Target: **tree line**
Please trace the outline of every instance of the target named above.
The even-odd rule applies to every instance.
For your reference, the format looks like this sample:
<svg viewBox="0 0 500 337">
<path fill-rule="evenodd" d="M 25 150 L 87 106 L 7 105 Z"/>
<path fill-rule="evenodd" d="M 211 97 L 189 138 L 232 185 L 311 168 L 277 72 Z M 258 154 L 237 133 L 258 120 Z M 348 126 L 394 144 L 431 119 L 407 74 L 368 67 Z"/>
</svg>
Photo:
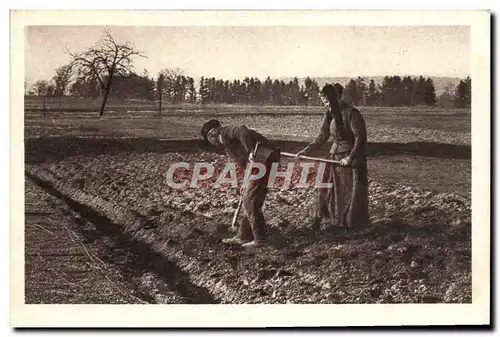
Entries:
<svg viewBox="0 0 500 337">
<path fill-rule="evenodd" d="M 187 76 L 179 69 L 164 69 L 155 76 L 151 76 L 145 69 L 141 75 L 133 71 L 133 59 L 137 57 L 146 57 L 129 43 L 121 44 L 117 43 L 109 31 L 105 31 L 104 37 L 93 47 L 80 54 L 69 53 L 71 62 L 58 68 L 50 81 L 44 80 L 37 81 L 29 91 L 25 80 L 25 90 L 30 95 L 60 97 L 68 95 L 89 98 L 102 98 L 100 113 L 102 115 L 109 97 L 124 99 L 139 99 L 159 102 L 160 110 L 163 102 L 172 103 L 208 103 L 278 105 L 320 105 L 319 93 L 321 88 L 315 79 L 307 77 L 301 84 L 297 77 L 287 82 L 281 79 L 249 77 L 232 80 L 206 77 L 202 77 L 196 86 L 194 78 Z M 446 105 L 462 108 L 471 106 L 471 81 L 469 77 L 461 81 L 455 88 L 447 87 L 444 93 L 437 98 L 434 84 L 431 78 L 403 76 L 385 76 L 379 84 L 372 79 L 368 82 L 362 77 L 353 78 L 345 86 L 344 100 L 356 106 L 387 106 Z"/>
<path fill-rule="evenodd" d="M 319 93 L 321 88 L 315 80 L 308 77 L 301 83 L 295 78 L 287 82 L 281 79 L 272 79 L 268 77 L 262 81 L 254 76 L 236 80 L 202 77 L 197 86 L 193 77 L 183 75 L 179 69 L 164 69 L 155 80 L 145 71 L 140 75 L 133 72 L 122 75 L 115 75 L 110 95 L 115 98 L 128 99 L 156 100 L 166 103 L 203 103 L 293 105 L 320 105 Z M 411 106 L 426 105 L 433 106 L 437 104 L 444 106 L 461 108 L 470 107 L 471 101 L 471 78 L 463 79 L 455 88 L 447 86 L 444 93 L 437 97 L 432 78 L 416 77 L 385 76 L 379 85 L 372 79 L 368 82 L 362 77 L 351 79 L 345 86 L 344 101 L 357 106 Z M 60 67 L 51 81 L 37 81 L 28 94 L 33 95 L 56 97 L 68 95 L 89 98 L 97 98 L 102 96 L 102 86 L 96 79 L 79 77 L 71 82 L 65 67 Z"/>
<path fill-rule="evenodd" d="M 201 77 L 199 85 L 199 99 L 201 103 L 253 104 L 288 105 L 320 105 L 319 93 L 320 89 L 318 83 L 309 77 L 305 79 L 303 84 L 300 84 L 297 77 L 287 83 L 283 80 L 267 78 L 262 81 L 258 78 L 254 77 L 246 77 L 243 79 L 229 81 L 229 80 Z"/>
<path fill-rule="evenodd" d="M 417 78 L 406 76 L 402 78 L 399 76 L 385 76 L 381 84 L 377 85 L 373 79 L 367 85 L 364 79 L 360 77 L 356 79 L 351 79 L 347 84 L 345 90 L 349 101 L 355 105 L 359 105 L 403 106 L 426 105 L 432 106 L 437 103 L 435 86 L 432 79 L 421 76 Z"/>
</svg>

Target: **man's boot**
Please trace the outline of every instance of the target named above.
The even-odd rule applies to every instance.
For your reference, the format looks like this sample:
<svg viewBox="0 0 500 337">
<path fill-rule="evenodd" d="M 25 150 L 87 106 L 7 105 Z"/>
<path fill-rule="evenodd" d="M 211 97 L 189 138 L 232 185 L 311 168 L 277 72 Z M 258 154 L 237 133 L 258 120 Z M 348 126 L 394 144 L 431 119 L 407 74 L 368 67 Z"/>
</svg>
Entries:
<svg viewBox="0 0 500 337">
<path fill-rule="evenodd" d="M 223 243 L 231 245 L 243 245 L 251 241 L 252 240 L 244 240 L 237 236 L 230 238 L 226 238 L 222 240 Z"/>
<path fill-rule="evenodd" d="M 245 248 L 253 248 L 265 246 L 267 242 L 265 241 L 267 240 L 254 240 L 243 244 L 242 246 Z"/>
</svg>

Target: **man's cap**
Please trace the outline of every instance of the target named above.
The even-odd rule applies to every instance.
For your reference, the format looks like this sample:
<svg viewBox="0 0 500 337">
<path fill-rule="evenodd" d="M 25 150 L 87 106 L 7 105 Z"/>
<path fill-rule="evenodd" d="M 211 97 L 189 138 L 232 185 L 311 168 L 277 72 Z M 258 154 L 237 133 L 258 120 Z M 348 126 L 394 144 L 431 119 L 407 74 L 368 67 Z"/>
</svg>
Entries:
<svg viewBox="0 0 500 337">
<path fill-rule="evenodd" d="M 218 120 L 214 119 L 213 119 L 211 120 L 210 120 L 203 125 L 200 132 L 201 136 L 205 139 L 206 142 L 208 142 L 208 140 L 207 136 L 209 131 L 214 128 L 222 126 L 221 125 L 221 124 Z"/>
</svg>

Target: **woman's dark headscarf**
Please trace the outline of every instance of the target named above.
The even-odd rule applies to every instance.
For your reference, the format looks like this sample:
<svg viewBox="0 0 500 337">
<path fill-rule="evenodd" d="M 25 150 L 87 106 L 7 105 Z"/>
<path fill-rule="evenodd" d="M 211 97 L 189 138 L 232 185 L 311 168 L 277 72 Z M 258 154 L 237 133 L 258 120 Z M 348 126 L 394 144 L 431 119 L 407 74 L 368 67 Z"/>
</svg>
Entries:
<svg viewBox="0 0 500 337">
<path fill-rule="evenodd" d="M 343 133 L 344 129 L 343 122 L 340 110 L 340 102 L 342 97 L 343 91 L 343 87 L 338 83 L 333 84 L 335 85 L 330 84 L 326 84 L 321 90 L 321 94 L 327 98 L 330 103 L 331 112 L 335 120 L 337 127 L 341 134 Z"/>
</svg>

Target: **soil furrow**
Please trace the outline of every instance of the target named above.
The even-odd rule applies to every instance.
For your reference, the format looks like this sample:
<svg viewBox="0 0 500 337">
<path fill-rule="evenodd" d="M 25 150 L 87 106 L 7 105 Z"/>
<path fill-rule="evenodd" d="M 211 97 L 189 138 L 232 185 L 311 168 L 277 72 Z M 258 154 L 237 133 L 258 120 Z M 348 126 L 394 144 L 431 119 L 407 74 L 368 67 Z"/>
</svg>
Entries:
<svg viewBox="0 0 500 337">
<path fill-rule="evenodd" d="M 124 228 L 112 221 L 102 214 L 116 207 L 97 197 L 88 196 L 80 191 L 68 188 L 72 193 L 65 193 L 50 183 L 56 182 L 47 179 L 51 173 L 38 171 L 36 175 L 28 170 L 25 174 L 32 179 L 48 193 L 66 202 L 73 212 L 79 214 L 82 218 L 95 225 L 95 230 L 99 236 L 104 235 L 113 241 L 114 248 L 122 253 L 121 249 L 128 250 L 138 257 L 135 261 L 126 263 L 126 267 L 131 274 L 145 274 L 149 278 L 157 278 L 156 284 L 158 296 L 166 292 L 175 292 L 181 303 L 207 303 L 212 304 L 218 302 L 207 290 L 190 282 L 189 277 L 182 270 L 160 253 L 151 248 L 147 243 L 142 242 L 129 233 L 123 232 Z M 78 201 L 83 199 L 97 201 L 101 205 L 108 205 L 107 211 L 99 212 Z M 137 214 L 128 214 L 123 210 L 110 213 L 122 215 L 118 218 L 126 223 L 132 219 L 140 222 L 142 218 L 136 218 Z M 162 281 L 162 285 L 158 285 L 158 280 Z"/>
<path fill-rule="evenodd" d="M 116 265 L 103 262 L 98 256 L 106 246 L 102 240 L 97 240 L 91 243 L 86 242 L 80 230 L 79 219 L 70 214 L 66 204 L 60 200 L 48 194 L 30 179 L 26 179 L 25 185 L 26 189 L 25 238 L 26 242 L 25 261 L 25 303 L 132 303 L 155 303 L 152 298 L 135 287 Z M 40 212 L 34 210 L 45 210 Z"/>
</svg>

